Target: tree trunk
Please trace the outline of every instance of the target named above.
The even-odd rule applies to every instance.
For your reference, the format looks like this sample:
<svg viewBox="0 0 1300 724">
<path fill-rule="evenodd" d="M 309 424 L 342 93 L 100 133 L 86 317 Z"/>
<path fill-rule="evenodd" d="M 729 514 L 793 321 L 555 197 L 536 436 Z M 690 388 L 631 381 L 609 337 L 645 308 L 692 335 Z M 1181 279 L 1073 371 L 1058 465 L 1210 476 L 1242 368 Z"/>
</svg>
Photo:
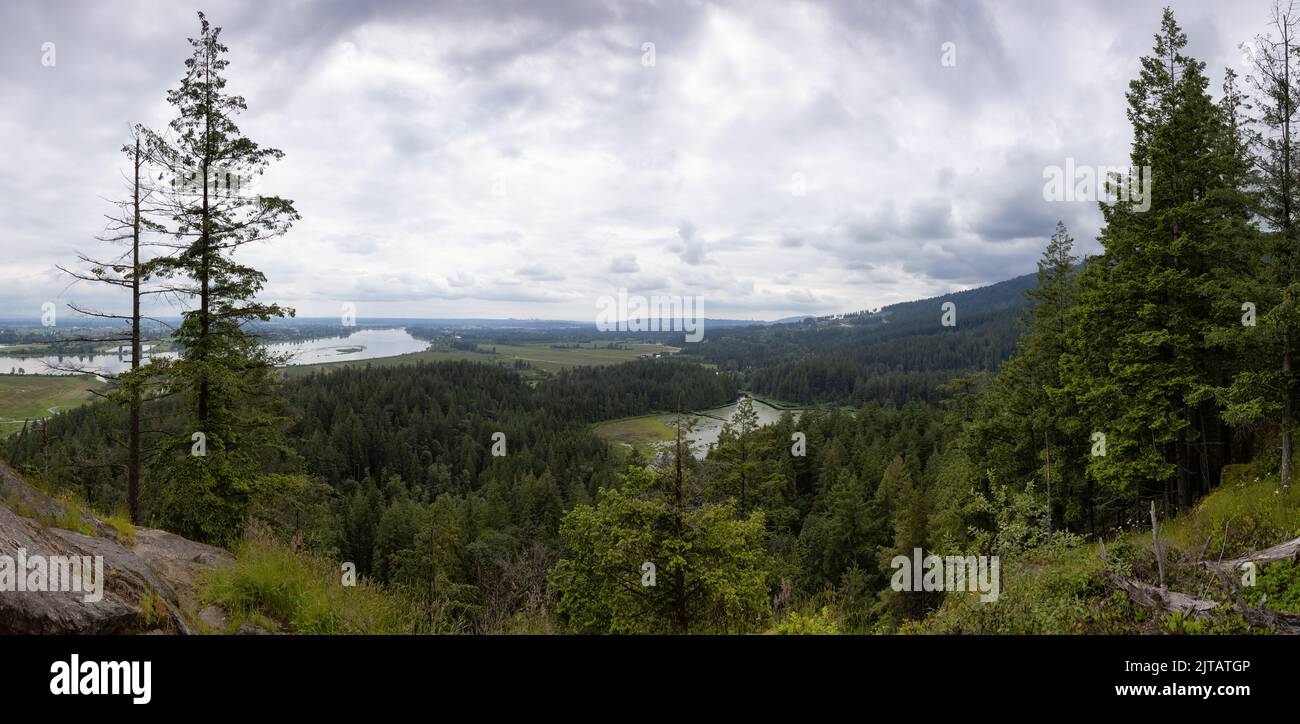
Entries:
<svg viewBox="0 0 1300 724">
<path fill-rule="evenodd" d="M 428 593 L 429 598 L 428 613 L 428 633 L 434 634 L 436 587 L 437 557 L 436 538 L 436 517 L 431 519 L 430 536 L 430 566 L 431 570 Z"/>
<path fill-rule="evenodd" d="M 1095 505 L 1093 488 L 1094 486 L 1090 476 L 1086 483 L 1086 489 L 1087 509 L 1089 536 L 1095 535 Z"/>
<path fill-rule="evenodd" d="M 140 237 L 141 217 L 140 194 L 140 170 L 141 166 L 140 143 L 138 134 L 135 140 L 133 198 L 133 248 L 132 309 L 132 376 L 129 427 L 128 476 L 128 509 L 132 524 L 140 525 L 139 494 L 141 467 L 141 397 L 138 378 L 133 375 L 140 369 L 142 350 L 141 335 L 140 284 Z"/>
<path fill-rule="evenodd" d="M 1047 502 L 1047 527 L 1049 535 L 1053 532 L 1052 487 L 1052 474 L 1051 459 L 1050 442 L 1048 430 L 1046 428 L 1044 432 L 1045 448 L 1045 471 Z"/>
<path fill-rule="evenodd" d="M 1283 86 L 1285 90 L 1282 96 L 1283 111 L 1282 116 L 1282 166 L 1281 191 L 1283 243 L 1286 254 L 1284 271 L 1290 276 L 1294 230 L 1292 214 L 1290 185 L 1291 179 L 1292 139 L 1290 132 L 1291 120 L 1290 102 L 1293 98 L 1290 77 L 1291 52 L 1289 15 L 1284 15 L 1281 30 L 1283 49 Z M 1288 492 L 1291 468 L 1291 428 L 1293 411 L 1292 406 L 1292 383 L 1290 379 L 1292 360 L 1290 329 L 1284 322 L 1283 335 L 1283 398 L 1281 482 L 1284 494 Z M 1284 301 L 1289 302 L 1289 293 L 1284 292 Z M 1291 282 L 1290 278 L 1283 280 L 1284 287 Z"/>
<path fill-rule="evenodd" d="M 1179 438 L 1175 448 L 1177 492 L 1177 510 L 1185 510 L 1191 507 L 1190 482 L 1188 478 L 1186 462 L 1188 458 L 1187 451 L 1186 430 L 1181 430 L 1179 434 Z"/>
<path fill-rule="evenodd" d="M 1291 472 L 1292 450 L 1292 435 L 1291 431 L 1293 415 L 1293 399 L 1291 377 L 1292 353 L 1289 333 L 1284 332 L 1283 373 L 1284 397 L 1283 405 L 1281 439 L 1282 448 L 1281 471 L 1280 475 L 1283 494 L 1288 494 Z"/>
<path fill-rule="evenodd" d="M 208 181 L 210 172 L 212 127 L 211 120 L 212 107 L 210 67 L 205 67 L 207 96 L 204 137 L 205 144 L 201 178 L 202 185 L 201 227 L 200 298 L 200 332 L 197 355 L 201 362 L 199 370 L 197 410 L 196 416 L 200 427 L 206 429 L 209 416 L 209 381 L 202 362 L 205 362 L 211 326 L 210 314 L 211 228 L 211 212 Z"/>
<path fill-rule="evenodd" d="M 683 506 L 683 455 L 681 430 L 682 420 L 680 414 L 677 423 L 676 440 L 674 502 L 674 531 L 679 540 L 684 533 Z M 673 596 L 677 631 L 681 634 L 689 634 L 689 616 L 686 595 L 686 583 L 683 568 L 679 565 L 675 567 L 673 579 Z"/>
<path fill-rule="evenodd" d="M 1163 557 L 1158 536 L 1158 531 L 1156 507 L 1153 500 L 1150 507 L 1150 515 L 1152 527 L 1153 539 L 1153 546 L 1158 566 L 1160 586 L 1162 592 L 1166 590 L 1164 569 L 1163 564 Z"/>
</svg>

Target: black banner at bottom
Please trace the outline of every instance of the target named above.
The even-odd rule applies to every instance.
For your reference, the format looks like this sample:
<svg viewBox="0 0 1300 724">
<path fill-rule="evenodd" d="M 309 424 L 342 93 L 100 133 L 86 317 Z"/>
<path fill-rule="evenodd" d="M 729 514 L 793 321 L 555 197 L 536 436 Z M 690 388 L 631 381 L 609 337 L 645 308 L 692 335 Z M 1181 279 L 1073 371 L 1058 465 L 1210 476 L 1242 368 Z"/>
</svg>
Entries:
<svg viewBox="0 0 1300 724">
<path fill-rule="evenodd" d="M 734 713 L 749 709 L 768 714 L 776 707 L 806 710 L 843 705 L 846 697 L 870 708 L 877 697 L 930 713 L 996 711 L 998 703 L 1051 702 L 1054 713 L 1078 704 L 1089 711 L 1151 709 L 1179 711 L 1211 705 L 1248 712 L 1261 705 L 1297 713 L 1297 642 L 1283 637 L 841 637 L 342 637 L 274 636 L 224 637 L 0 637 L 0 688 L 5 702 L 55 714 L 68 709 L 126 708 L 134 713 L 201 713 L 282 708 L 298 711 L 388 710 L 405 705 L 427 707 L 432 699 L 500 710 L 585 706 L 595 697 L 620 697 L 651 704 L 665 696 L 692 698 L 695 713 L 709 706 Z"/>
</svg>

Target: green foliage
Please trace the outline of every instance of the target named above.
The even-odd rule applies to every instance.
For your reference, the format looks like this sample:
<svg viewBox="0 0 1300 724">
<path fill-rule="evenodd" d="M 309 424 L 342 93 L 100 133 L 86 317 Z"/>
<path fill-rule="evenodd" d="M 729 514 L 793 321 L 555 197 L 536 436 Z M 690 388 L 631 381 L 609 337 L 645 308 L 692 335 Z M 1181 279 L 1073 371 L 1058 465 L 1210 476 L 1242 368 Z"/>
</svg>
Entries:
<svg viewBox="0 0 1300 724">
<path fill-rule="evenodd" d="M 941 607 L 923 623 L 903 627 L 902 631 L 918 633 L 1169 633 L 1206 634 L 1262 633 L 1224 606 L 1211 617 L 1190 619 L 1180 616 L 1158 616 L 1132 602 L 1126 593 L 1108 584 L 1108 575 L 1151 580 L 1156 571 L 1149 529 L 1139 529 L 1105 542 L 1105 562 L 1099 544 L 1084 544 L 1069 536 L 1058 536 L 1002 558 L 1002 596 L 991 606 L 965 596 L 946 596 Z M 1249 541 L 1267 539 L 1267 546 L 1299 535 L 1300 497 L 1279 494 L 1276 477 L 1255 478 L 1252 466 L 1237 466 L 1225 473 L 1226 484 L 1199 502 L 1192 511 L 1161 524 L 1167 578 L 1172 590 L 1197 591 L 1230 604 L 1236 596 L 1203 571 L 1199 561 L 1229 558 L 1263 546 Z M 1241 600 L 1251 606 L 1266 602 L 1270 609 L 1286 611 L 1296 604 L 1298 571 L 1289 561 L 1259 568 L 1255 587 L 1240 587 Z"/>
<path fill-rule="evenodd" d="M 188 538 L 224 545 L 231 543 L 241 532 L 252 491 L 252 483 L 248 473 L 227 467 L 218 455 L 212 460 L 195 456 L 179 457 L 169 466 L 157 516 L 162 527 Z"/>
<path fill-rule="evenodd" d="M 1192 618 L 1176 612 L 1161 617 L 1159 623 L 1168 633 L 1184 635 L 1237 635 L 1249 633 L 1261 634 L 1270 633 L 1270 631 L 1251 627 L 1238 612 L 1227 612 L 1211 617 Z"/>
<path fill-rule="evenodd" d="M 685 410 L 724 404 L 734 398 L 734 386 L 729 379 L 694 365 L 662 360 L 648 360 L 596 368 L 571 370 L 530 389 L 517 373 L 490 365 L 461 361 L 388 367 L 354 368 L 292 379 L 284 392 L 299 416 L 289 435 L 310 471 L 338 489 L 350 481 L 384 480 L 393 475 L 400 477 L 416 497 L 476 490 L 496 481 L 512 491 L 517 482 L 548 470 L 566 505 L 591 496 L 600 484 L 612 485 L 615 471 L 608 445 L 586 427 L 606 415 L 623 416 L 653 412 L 668 404 L 682 404 Z M 489 450 L 494 432 L 506 434 L 508 455 L 494 458 Z"/>
<path fill-rule="evenodd" d="M 167 610 L 167 605 L 164 599 L 150 587 L 145 593 L 139 603 L 140 612 L 145 627 L 151 627 L 166 620 Z"/>
<path fill-rule="evenodd" d="M 87 523 L 83 518 L 80 510 L 70 506 L 65 508 L 63 514 L 56 524 L 56 527 L 90 536 L 96 535 L 94 527 Z"/>
<path fill-rule="evenodd" d="M 877 491 L 877 497 L 894 501 L 892 546 L 883 551 L 879 558 L 882 574 L 889 575 L 892 571 L 891 561 L 898 555 L 911 559 L 915 550 L 929 550 L 928 521 L 929 514 L 926 492 L 914 484 L 901 457 L 897 457 L 886 470 Z M 924 617 L 928 601 L 932 596 L 931 592 L 921 591 L 900 592 L 889 588 L 881 591 L 880 595 L 888 616 L 891 620 L 918 619 Z"/>
<path fill-rule="evenodd" d="M 291 542 L 311 550 L 323 551 L 329 549 L 337 534 L 334 525 L 333 508 L 335 503 L 333 490 L 321 481 L 306 475 L 296 474 L 271 473 L 259 477 L 251 492 L 247 515 L 251 522 L 263 527 L 278 540 Z"/>
<path fill-rule="evenodd" d="M 1130 577 L 1134 576 L 1137 563 L 1144 553 L 1145 549 L 1134 544 L 1133 540 L 1129 535 L 1109 543 L 1104 543 L 1108 569 L 1121 576 Z"/>
<path fill-rule="evenodd" d="M 868 576 L 866 571 L 854 565 L 849 568 L 842 577 L 838 595 L 837 609 L 840 613 L 838 621 L 840 628 L 847 633 L 866 633 L 876 621 L 878 584 L 875 576 Z"/>
<path fill-rule="evenodd" d="M 767 436 L 759 435 L 759 420 L 751 398 L 743 398 L 732 418 L 723 424 L 713 456 L 721 468 L 714 479 L 715 498 L 735 497 L 741 512 L 750 510 L 758 500 L 767 504 L 762 507 L 770 509 L 782 492 L 781 479 L 769 463 L 773 441 Z"/>
<path fill-rule="evenodd" d="M 59 528 L 89 536 L 97 536 L 97 530 L 93 523 L 95 515 L 73 490 L 62 490 L 51 496 L 51 505 L 36 510 L 23 503 L 18 496 L 11 494 L 6 496 L 6 504 L 18 514 L 39 521 L 43 526 Z"/>
<path fill-rule="evenodd" d="M 1040 546 L 1049 538 L 1045 523 L 1047 512 L 1044 500 L 1029 488 L 1019 491 L 1008 485 L 991 487 L 988 497 L 976 497 L 974 512 L 986 514 L 992 518 L 994 525 L 991 531 L 977 531 L 973 541 L 977 549 L 991 551 L 1000 555 L 1014 554 Z"/>
<path fill-rule="evenodd" d="M 622 489 L 600 490 L 594 506 L 578 506 L 565 517 L 561 531 L 568 544 L 568 553 L 558 561 L 549 578 L 558 593 L 556 612 L 570 630 L 578 632 L 623 633 L 743 633 L 757 630 L 770 613 L 766 584 L 764 516 L 760 511 L 739 519 L 734 503 L 683 506 L 678 493 L 682 480 L 671 481 L 668 473 L 632 468 L 624 475 Z M 643 585 L 644 563 L 654 564 L 654 585 Z"/>
<path fill-rule="evenodd" d="M 800 533 L 801 550 L 803 554 L 802 569 L 806 587 L 812 590 L 837 585 L 843 572 L 855 565 L 875 570 L 877 548 L 884 544 L 886 533 L 881 508 L 889 498 L 885 494 L 874 500 L 872 489 L 846 468 L 840 468 L 826 491 L 814 504 L 814 510 L 805 520 Z"/>
<path fill-rule="evenodd" d="M 1269 609 L 1300 614 L 1300 564 L 1295 561 L 1279 561 L 1261 567 L 1256 574 L 1255 586 L 1243 588 L 1243 598 L 1248 605 L 1257 606 L 1266 604 Z"/>
</svg>

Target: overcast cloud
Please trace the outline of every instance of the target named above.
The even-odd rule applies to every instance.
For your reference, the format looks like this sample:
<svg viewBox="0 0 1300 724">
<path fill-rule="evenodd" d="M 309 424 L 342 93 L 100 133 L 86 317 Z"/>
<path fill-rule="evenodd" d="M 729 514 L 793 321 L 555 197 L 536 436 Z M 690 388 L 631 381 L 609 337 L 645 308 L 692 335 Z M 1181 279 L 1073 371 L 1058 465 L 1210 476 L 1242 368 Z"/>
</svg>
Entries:
<svg viewBox="0 0 1300 724">
<path fill-rule="evenodd" d="M 709 317 L 763 318 L 857 310 L 977 286 L 1031 271 L 1056 219 L 1065 220 L 1084 251 L 1096 252 L 1096 204 L 1043 201 L 1045 165 L 1126 165 L 1130 137 L 1123 95 L 1158 27 L 1161 4 L 1143 2 L 733 2 L 547 2 L 207 2 L 202 7 L 230 49 L 229 89 L 249 101 L 239 125 L 253 140 L 287 153 L 262 182 L 264 189 L 293 199 L 304 219 L 285 237 L 247 249 L 242 258 L 268 275 L 266 297 L 296 307 L 302 316 L 332 316 L 352 302 L 359 316 L 594 318 L 597 297 L 617 293 L 702 295 Z M 164 94 L 180 80 L 199 6 L 98 1 L 4 3 L 0 11 L 0 316 L 38 317 L 43 302 L 120 306 L 125 300 L 69 281 L 54 269 L 82 252 L 105 255 L 95 241 L 127 167 L 119 151 L 132 121 L 162 128 L 171 117 Z M 1261 2 L 1172 2 L 1194 55 L 1207 63 L 1216 93 L 1225 65 L 1246 73 L 1239 44 L 1265 29 L 1269 3 Z M 42 66 L 42 44 L 55 43 L 56 65 Z M 955 44 L 956 66 L 941 63 L 948 42 Z"/>
</svg>

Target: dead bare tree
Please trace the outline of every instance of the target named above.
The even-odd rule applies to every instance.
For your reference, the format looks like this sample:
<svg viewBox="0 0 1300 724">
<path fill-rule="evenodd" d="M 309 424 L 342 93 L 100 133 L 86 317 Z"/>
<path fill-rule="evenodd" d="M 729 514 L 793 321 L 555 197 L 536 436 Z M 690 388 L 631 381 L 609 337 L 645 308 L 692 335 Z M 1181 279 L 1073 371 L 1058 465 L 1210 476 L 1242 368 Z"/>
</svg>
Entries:
<svg viewBox="0 0 1300 724">
<path fill-rule="evenodd" d="M 68 306 L 80 315 L 103 319 L 121 320 L 127 324 L 127 330 L 115 335 L 79 339 L 75 341 L 109 342 L 129 342 L 131 347 L 130 372 L 115 374 L 85 366 L 59 366 L 60 371 L 90 373 L 115 383 L 116 389 L 106 396 L 124 398 L 129 408 L 128 458 L 126 468 L 128 483 L 128 506 L 132 523 L 140 523 L 139 494 L 141 476 L 142 442 L 141 420 L 147 381 L 142 362 L 146 341 L 143 325 L 144 320 L 163 323 L 142 313 L 142 299 L 150 295 L 166 293 L 165 289 L 146 288 L 150 275 L 151 261 L 142 257 L 144 234 L 162 232 L 162 226 L 151 220 L 153 190 L 143 178 L 148 175 L 149 155 L 141 149 L 143 128 L 138 125 L 131 128 L 131 142 L 121 148 L 131 161 L 132 174 L 127 180 L 129 195 L 127 199 L 115 202 L 119 212 L 107 216 L 106 232 L 97 240 L 117 244 L 126 243 L 128 248 L 118 256 L 109 260 L 101 260 L 79 253 L 78 261 L 88 268 L 84 271 L 57 267 L 75 280 L 105 284 L 129 290 L 131 295 L 131 312 L 117 313 L 89 309 L 70 302 Z"/>
</svg>

